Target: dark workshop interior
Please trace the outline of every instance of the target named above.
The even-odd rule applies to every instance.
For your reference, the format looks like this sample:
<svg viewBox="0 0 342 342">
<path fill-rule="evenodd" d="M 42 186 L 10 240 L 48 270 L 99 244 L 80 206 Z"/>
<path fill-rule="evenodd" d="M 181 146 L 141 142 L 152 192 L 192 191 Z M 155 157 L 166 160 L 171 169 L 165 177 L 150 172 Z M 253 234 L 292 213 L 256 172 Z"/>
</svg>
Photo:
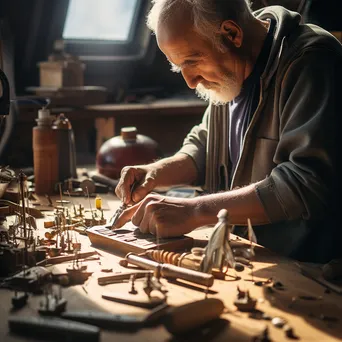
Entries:
<svg viewBox="0 0 342 342">
<path fill-rule="evenodd" d="M 51 99 L 51 108 L 59 107 L 77 110 L 77 115 L 70 114 L 69 118 L 73 126 L 75 136 L 77 159 L 80 164 L 93 164 L 96 153 L 96 114 L 82 114 L 82 107 L 95 104 L 136 103 L 146 103 L 156 100 L 181 99 L 179 100 L 197 99 L 196 95 L 186 85 L 180 74 L 170 73 L 170 67 L 165 57 L 157 47 L 155 39 L 146 27 L 145 20 L 149 1 L 138 0 L 135 20 L 132 24 L 132 42 L 128 44 L 122 43 L 97 47 L 97 43 L 66 43 L 65 51 L 80 57 L 85 64 L 84 75 L 84 86 L 104 87 L 105 91 L 98 90 L 91 93 L 77 94 L 77 98 L 64 94 L 58 94 L 58 99 Z M 28 89 L 40 86 L 38 63 L 46 61 L 53 52 L 55 41 L 63 37 L 63 31 L 69 4 L 69 0 L 33 1 L 13 1 L 1 1 L 2 33 L 9 45 L 6 57 L 11 79 L 11 91 L 15 98 L 31 98 L 38 93 Z M 140 133 L 148 136 L 157 141 L 164 155 L 171 155 L 179 149 L 185 136 L 193 125 L 200 122 L 205 106 L 186 109 L 180 107 L 174 117 L 172 111 L 168 110 L 152 113 L 147 110 L 142 118 L 138 110 L 126 118 L 118 113 L 115 125 L 114 135 L 118 135 L 123 126 L 136 126 Z M 6 151 L 0 154 L 1 164 L 9 164 L 14 167 L 33 167 L 32 131 L 39 106 L 23 101 L 17 103 L 16 123 L 11 138 L 6 145 Z M 310 0 L 303 9 L 307 21 L 318 24 L 330 31 L 341 31 L 341 23 L 338 10 L 334 10 L 333 1 Z M 282 3 L 295 10 L 301 1 L 283 0 L 285 1 L 269 1 L 270 4 Z M 257 9 L 263 7 L 263 1 L 253 1 L 252 9 Z M 110 117 L 109 112 L 102 116 Z"/>
<path fill-rule="evenodd" d="M 216 224 L 208 224 L 180 237 L 159 237 L 157 231 L 151 234 L 143 233 L 130 222 L 116 232 L 112 228 L 128 206 L 114 194 L 123 166 L 144 165 L 175 154 L 181 149 L 184 139 L 194 126 L 200 125 L 208 104 L 189 88 L 181 73 L 171 72 L 171 65 L 157 44 L 156 37 L 146 25 L 146 19 L 154 0 L 0 0 L 0 167 L 0 341 L 26 341 L 26 334 L 34 340 L 95 341 L 255 341 L 340 341 L 342 337 L 342 256 L 313 264 L 278 255 L 257 241 L 251 224 L 230 224 L 229 213 L 215 215 Z M 252 0 L 250 8 L 254 11 L 278 5 L 301 15 L 300 24 L 317 24 L 342 43 L 342 2 L 338 0 Z M 193 198 L 206 192 L 192 181 L 191 186 L 170 188 L 162 185 L 154 194 L 176 198 Z M 219 251 L 212 246 L 219 238 L 228 240 Z M 222 260 L 230 253 L 237 253 L 234 260 Z M 234 226 L 246 233 L 234 236 Z M 138 182 L 131 183 L 130 196 Z M 335 238 L 323 237 L 322 244 Z M 219 266 L 216 261 L 225 252 Z M 252 176 L 245 185 L 255 181 Z M 226 172 L 219 166 L 219 174 Z M 218 193 L 227 189 L 222 185 Z"/>
</svg>

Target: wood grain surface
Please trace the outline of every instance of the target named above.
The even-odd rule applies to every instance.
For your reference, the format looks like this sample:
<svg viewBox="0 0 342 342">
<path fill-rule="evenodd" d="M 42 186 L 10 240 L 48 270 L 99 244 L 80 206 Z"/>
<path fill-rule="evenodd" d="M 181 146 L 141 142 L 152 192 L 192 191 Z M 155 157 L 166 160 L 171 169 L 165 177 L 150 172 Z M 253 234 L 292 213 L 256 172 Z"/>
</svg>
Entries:
<svg viewBox="0 0 342 342">
<path fill-rule="evenodd" d="M 220 320 L 214 321 L 206 330 L 197 330 L 194 334 L 187 338 L 171 336 L 163 326 L 143 329 L 135 332 L 101 330 L 101 341 L 183 341 L 187 340 L 206 341 L 252 341 L 256 336 L 260 336 L 265 328 L 269 328 L 269 336 L 272 341 L 289 341 L 285 334 L 284 329 L 274 327 L 270 321 L 253 319 L 248 317 L 248 313 L 239 312 L 233 304 L 237 290 L 237 286 L 244 290 L 249 290 L 251 296 L 258 299 L 257 308 L 272 317 L 281 317 L 285 319 L 300 341 L 340 341 L 342 337 L 342 297 L 334 292 L 326 293 L 325 287 L 302 275 L 295 261 L 274 254 L 261 246 L 257 246 L 253 273 L 247 268 L 242 272 L 237 274 L 242 278 L 235 281 L 235 271 L 229 270 L 225 280 L 216 280 L 208 293 L 208 297 L 220 298 L 224 302 L 226 309 Z M 98 255 L 86 262 L 89 271 L 94 273 L 83 286 L 77 285 L 63 288 L 63 295 L 67 300 L 67 310 L 94 310 L 118 314 L 145 315 L 149 310 L 105 300 L 101 296 L 103 291 L 116 291 L 128 293 L 131 285 L 125 282 L 102 286 L 98 285 L 97 278 L 121 272 L 132 271 L 119 265 L 120 256 L 97 248 Z M 13 335 L 9 331 L 7 322 L 9 315 L 38 315 L 37 309 L 43 296 L 37 295 L 30 295 L 27 306 L 16 312 L 11 312 L 11 302 L 12 292 L 5 289 L 0 289 L 0 341 L 18 342 L 31 340 Z M 182 281 L 170 282 L 162 278 L 163 283 L 168 289 L 168 303 L 174 306 L 205 298 L 205 288 Z M 206 241 L 211 234 L 212 228 L 197 229 L 189 235 L 199 241 Z M 255 281 L 270 279 L 283 283 L 283 288 L 279 289 L 253 285 Z M 111 209 L 115 210 L 119 205 L 118 200 L 112 195 L 104 195 L 105 199 Z M 78 239 L 82 242 L 82 251 L 93 250 L 88 237 L 79 235 Z M 70 263 L 51 266 L 53 274 L 63 274 Z M 142 293 L 143 280 L 136 279 L 136 288 L 138 292 Z M 38 219 L 39 235 L 44 233 L 43 223 L 44 219 Z M 101 272 L 104 266 L 113 268 L 111 273 Z M 105 217 L 109 217 L 111 212 L 107 211 Z M 50 340 L 47 335 L 46 341 Z"/>
</svg>

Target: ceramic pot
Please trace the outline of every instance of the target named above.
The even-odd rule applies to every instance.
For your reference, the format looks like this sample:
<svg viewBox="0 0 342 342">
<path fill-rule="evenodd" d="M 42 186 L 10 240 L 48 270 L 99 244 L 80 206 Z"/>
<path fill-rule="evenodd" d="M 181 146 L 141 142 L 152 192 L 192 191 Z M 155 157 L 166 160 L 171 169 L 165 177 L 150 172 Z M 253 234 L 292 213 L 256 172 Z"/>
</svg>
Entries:
<svg viewBox="0 0 342 342">
<path fill-rule="evenodd" d="M 97 170 L 101 174 L 114 179 L 119 179 L 122 168 L 128 166 L 147 164 L 152 162 L 162 157 L 162 154 L 159 149 L 158 143 L 149 137 L 137 133 L 137 127 L 123 127 L 120 136 L 116 136 L 108 140 L 102 145 L 97 154 L 96 161 Z"/>
</svg>

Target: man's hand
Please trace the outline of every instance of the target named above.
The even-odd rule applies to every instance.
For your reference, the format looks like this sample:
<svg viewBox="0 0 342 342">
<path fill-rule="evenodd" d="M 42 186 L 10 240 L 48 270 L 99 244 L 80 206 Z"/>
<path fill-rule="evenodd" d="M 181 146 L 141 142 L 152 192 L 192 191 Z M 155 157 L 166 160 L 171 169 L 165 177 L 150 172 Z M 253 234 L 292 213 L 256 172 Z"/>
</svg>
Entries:
<svg viewBox="0 0 342 342">
<path fill-rule="evenodd" d="M 129 166 L 122 169 L 120 180 L 115 190 L 116 195 L 121 199 L 123 203 L 127 204 L 133 204 L 137 203 L 142 200 L 145 196 L 153 190 L 156 184 L 156 172 L 154 168 L 147 165 L 145 166 Z M 134 186 L 133 191 L 131 191 L 133 184 L 138 184 Z"/>
<path fill-rule="evenodd" d="M 139 203 L 123 211 L 114 228 L 119 228 L 127 222 L 131 220 L 134 225 L 138 226 L 143 233 L 150 233 L 155 234 L 161 237 L 168 237 L 177 236 L 188 233 L 199 227 L 217 222 L 217 213 L 222 209 L 228 210 L 230 223 L 238 225 L 246 225 L 248 218 L 255 225 L 262 225 L 270 223 L 263 206 L 255 190 L 255 182 L 245 187 L 234 190 L 192 198 L 176 198 L 150 194 Z"/>
<path fill-rule="evenodd" d="M 138 203 L 149 194 L 152 190 L 158 186 L 169 186 L 191 184 L 197 179 L 197 169 L 193 160 L 188 155 L 179 153 L 171 157 L 165 158 L 150 164 L 134 166 L 127 166 L 122 169 L 120 180 L 115 190 L 116 194 L 126 205 Z M 131 194 L 131 190 L 134 183 L 134 188 Z"/>
<path fill-rule="evenodd" d="M 179 236 L 188 233 L 201 225 L 200 223 L 201 219 L 197 209 L 197 203 L 195 199 L 190 199 L 167 197 L 158 195 L 150 194 L 141 202 L 125 210 L 119 218 L 114 228 L 119 228 L 127 222 L 131 220 L 134 225 L 138 226 L 143 233 L 151 233 L 160 237 L 170 237 Z"/>
</svg>

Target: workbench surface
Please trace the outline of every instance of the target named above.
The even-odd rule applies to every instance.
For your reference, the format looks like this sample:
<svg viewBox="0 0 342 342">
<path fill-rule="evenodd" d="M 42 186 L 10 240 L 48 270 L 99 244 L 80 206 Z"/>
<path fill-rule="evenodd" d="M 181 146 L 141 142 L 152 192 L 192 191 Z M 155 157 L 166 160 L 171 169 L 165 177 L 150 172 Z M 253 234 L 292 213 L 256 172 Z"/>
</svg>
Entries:
<svg viewBox="0 0 342 342">
<path fill-rule="evenodd" d="M 268 327 L 269 336 L 272 341 L 290 341 L 282 329 L 274 327 L 270 321 L 253 319 L 248 317 L 248 313 L 239 312 L 233 304 L 237 291 L 237 285 L 243 290 L 249 290 L 251 297 L 258 299 L 257 308 L 270 316 L 283 317 L 293 329 L 296 336 L 302 341 L 340 341 L 342 337 L 342 296 L 332 292 L 328 293 L 324 287 L 301 274 L 295 261 L 274 254 L 261 246 L 257 246 L 253 273 L 247 268 L 239 274 L 241 280 L 235 280 L 236 271 L 230 270 L 225 280 L 215 280 L 214 285 L 209 289 L 208 297 L 220 298 L 225 304 L 226 312 L 221 316 L 222 320 L 212 325 L 212 329 L 207 329 L 191 336 L 190 340 L 207 341 L 251 341 Z M 149 310 L 105 300 L 101 297 L 102 291 L 121 291 L 126 294 L 131 288 L 128 282 L 101 286 L 96 282 L 99 276 L 111 275 L 101 271 L 101 265 L 107 264 L 113 268 L 113 272 L 128 272 L 125 268 L 118 264 L 120 257 L 97 248 L 98 257 L 86 262 L 89 270 L 95 272 L 84 285 L 77 285 L 63 288 L 63 297 L 67 299 L 67 310 L 92 310 L 108 312 L 116 314 L 145 315 Z M 0 341 L 33 341 L 9 333 L 8 324 L 8 315 L 38 315 L 37 310 L 42 299 L 43 295 L 29 295 L 28 305 L 15 313 L 11 312 L 11 298 L 14 292 L 4 289 L 0 289 L 0 298 L 1 316 L 0 323 Z M 172 337 L 162 325 L 157 327 L 143 329 L 136 332 L 129 332 L 102 330 L 100 341 L 104 342 L 117 340 L 122 341 L 185 341 L 180 337 Z M 163 278 L 162 283 L 168 288 L 168 304 L 173 305 L 179 305 L 205 298 L 205 288 L 187 283 L 168 282 Z M 112 210 L 105 211 L 105 217 L 109 218 L 120 203 L 114 195 L 102 195 L 106 206 Z M 256 286 L 252 281 L 266 280 L 270 278 L 283 284 L 283 289 L 274 289 L 270 292 L 266 286 Z M 189 235 L 199 240 L 207 240 L 211 233 L 211 228 L 197 229 Z M 82 244 L 82 251 L 94 250 L 86 236 L 78 235 L 79 240 Z M 43 219 L 38 219 L 38 231 L 44 236 Z M 136 280 L 136 290 L 142 291 L 142 281 Z M 66 263 L 54 267 L 63 268 L 67 267 L 71 263 Z"/>
</svg>

